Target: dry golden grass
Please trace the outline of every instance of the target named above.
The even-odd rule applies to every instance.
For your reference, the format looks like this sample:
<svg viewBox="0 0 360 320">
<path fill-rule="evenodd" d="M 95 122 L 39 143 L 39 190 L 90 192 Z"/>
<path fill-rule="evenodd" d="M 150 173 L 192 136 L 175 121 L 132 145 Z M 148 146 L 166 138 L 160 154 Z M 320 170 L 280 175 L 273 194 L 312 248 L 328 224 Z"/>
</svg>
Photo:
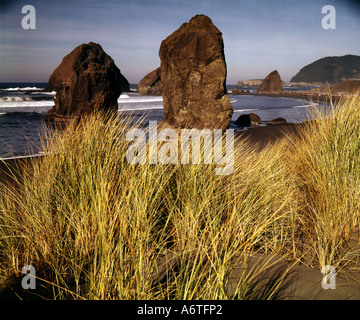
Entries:
<svg viewBox="0 0 360 320">
<path fill-rule="evenodd" d="M 238 282 L 236 293 L 230 296 L 227 289 L 237 258 L 248 252 L 259 252 L 279 255 L 290 261 L 304 261 L 304 254 L 310 252 L 314 258 L 313 266 L 329 264 L 339 268 L 351 256 L 359 256 L 346 245 L 352 231 L 359 227 L 359 206 L 360 96 L 356 95 L 341 102 L 341 108 L 333 108 L 326 119 L 319 113 L 316 121 L 309 123 L 298 140 L 290 136 L 259 151 L 255 151 L 250 144 L 241 139 L 235 142 L 235 165 L 233 173 L 227 176 L 216 176 L 213 165 L 174 165 L 128 164 L 125 156 L 128 145 L 124 138 L 126 130 L 131 127 L 130 118 L 113 119 L 104 124 L 100 117 L 92 117 L 79 124 L 72 123 L 56 134 L 48 132 L 49 137 L 44 144 L 45 156 L 39 161 L 34 161 L 27 167 L 19 188 L 13 189 L 4 184 L 0 184 L 0 281 L 3 286 L 10 286 L 9 281 L 19 275 L 23 265 L 34 265 L 37 271 L 38 283 L 43 286 L 47 296 L 54 299 L 218 299 L 245 298 L 248 280 L 245 276 Z"/>
</svg>

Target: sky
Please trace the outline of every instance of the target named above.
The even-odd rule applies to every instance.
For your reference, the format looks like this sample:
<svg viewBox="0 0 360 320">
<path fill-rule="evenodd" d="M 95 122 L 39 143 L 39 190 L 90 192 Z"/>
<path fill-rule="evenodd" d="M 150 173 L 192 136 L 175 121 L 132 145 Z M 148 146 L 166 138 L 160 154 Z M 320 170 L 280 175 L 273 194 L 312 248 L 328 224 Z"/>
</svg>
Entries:
<svg viewBox="0 0 360 320">
<path fill-rule="evenodd" d="M 159 51 L 161 41 L 197 14 L 205 14 L 210 17 L 217 28 L 222 32 L 227 70 L 227 84 L 235 84 L 238 80 L 263 79 L 273 70 L 278 70 L 283 81 L 288 82 L 304 66 L 324 57 L 351 54 L 360 55 L 360 1 L 348 0 L 165 0 L 0 0 L 0 82 L 47 82 L 52 72 L 61 62 L 62 58 L 82 43 L 97 42 L 114 59 L 115 63 L 130 83 L 137 83 L 149 72 L 160 66 Z M 322 29 L 322 20 L 327 15 L 321 12 L 324 5 L 332 5 L 336 11 L 336 29 Z M 23 29 L 22 21 L 26 14 L 21 12 L 24 5 L 32 5 L 36 11 L 36 29 Z"/>
</svg>

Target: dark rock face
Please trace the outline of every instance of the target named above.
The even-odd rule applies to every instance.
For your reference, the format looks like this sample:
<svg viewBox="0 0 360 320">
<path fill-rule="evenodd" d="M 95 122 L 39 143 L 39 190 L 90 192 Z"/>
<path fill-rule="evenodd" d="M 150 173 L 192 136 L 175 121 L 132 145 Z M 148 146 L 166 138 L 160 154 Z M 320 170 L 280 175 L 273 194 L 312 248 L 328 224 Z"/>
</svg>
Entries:
<svg viewBox="0 0 360 320">
<path fill-rule="evenodd" d="M 138 94 L 145 95 L 162 95 L 161 71 L 161 68 L 160 67 L 146 75 L 139 83 L 139 85 Z"/>
<path fill-rule="evenodd" d="M 92 42 L 77 47 L 70 53 L 64 57 L 61 63 L 54 71 L 50 77 L 49 82 L 49 89 L 56 91 L 55 106 L 46 114 L 46 120 L 53 122 L 63 122 L 71 118 L 78 118 L 97 111 L 112 112 L 116 113 L 118 109 L 118 105 L 117 100 L 122 91 L 130 91 L 129 83 L 121 73 L 110 56 L 106 54 L 100 45 Z"/>
<path fill-rule="evenodd" d="M 241 127 L 248 127 L 254 125 L 259 125 L 261 122 L 261 120 L 259 116 L 253 113 L 248 114 L 240 115 L 236 121 L 235 124 Z"/>
<path fill-rule="evenodd" d="M 272 72 L 266 77 L 258 88 L 257 93 L 278 93 L 282 91 L 283 91 L 283 85 L 279 74 L 277 70 L 275 70 Z"/>
<path fill-rule="evenodd" d="M 210 18 L 204 15 L 197 15 L 174 32 L 161 43 L 159 54 L 161 61 L 161 78 L 163 90 L 164 116 L 163 126 L 189 128 L 227 129 L 230 124 L 233 111 L 229 98 L 226 93 L 226 66 L 223 41 L 221 32 L 214 26 Z"/>
</svg>

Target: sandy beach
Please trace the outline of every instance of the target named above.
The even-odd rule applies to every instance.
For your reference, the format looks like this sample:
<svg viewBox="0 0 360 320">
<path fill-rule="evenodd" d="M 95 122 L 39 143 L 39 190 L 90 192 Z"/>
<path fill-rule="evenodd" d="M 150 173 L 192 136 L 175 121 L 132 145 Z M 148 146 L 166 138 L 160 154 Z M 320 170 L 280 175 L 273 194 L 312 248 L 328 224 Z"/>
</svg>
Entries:
<svg viewBox="0 0 360 320">
<path fill-rule="evenodd" d="M 252 279 L 248 285 L 252 286 L 254 289 L 249 291 L 244 298 L 253 299 L 262 299 L 267 298 L 271 291 L 271 299 L 280 300 L 337 300 L 360 299 L 360 277 L 358 272 L 349 268 L 338 273 L 336 279 L 336 289 L 330 289 L 322 285 L 323 275 L 320 270 L 308 267 L 304 265 L 291 263 L 285 261 L 277 255 L 270 255 L 253 252 L 245 252 L 241 255 L 234 258 L 235 263 L 229 281 L 227 292 L 230 297 L 235 294 L 238 283 L 245 273 Z M 260 151 L 268 145 L 280 140 L 287 134 L 297 136 L 303 124 L 297 124 L 288 123 L 280 125 L 250 127 L 245 131 L 236 132 L 240 139 L 244 138 L 258 150 Z M 0 162 L 0 175 L 1 183 L 10 184 L 15 183 L 12 177 L 13 173 L 20 182 L 22 173 L 21 171 L 30 161 L 39 160 L 43 157 L 15 159 Z M 174 268 L 174 260 L 165 254 L 160 263 L 167 268 Z M 16 298 L 10 290 L 6 289 L 0 293 L 0 297 L 7 299 Z M 33 298 L 19 287 L 18 289 L 24 298 Z M 165 275 L 168 271 L 164 270 L 160 271 Z"/>
</svg>

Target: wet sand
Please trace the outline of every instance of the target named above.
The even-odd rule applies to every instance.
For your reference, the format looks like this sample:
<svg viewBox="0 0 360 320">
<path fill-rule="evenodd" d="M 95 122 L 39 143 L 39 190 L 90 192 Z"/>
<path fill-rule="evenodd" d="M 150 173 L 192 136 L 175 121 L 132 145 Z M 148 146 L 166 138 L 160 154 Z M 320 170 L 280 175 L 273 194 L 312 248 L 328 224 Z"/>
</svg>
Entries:
<svg viewBox="0 0 360 320">
<path fill-rule="evenodd" d="M 235 135 L 248 140 L 252 144 L 257 147 L 261 149 L 270 143 L 273 143 L 281 139 L 287 134 L 295 135 L 298 136 L 301 129 L 304 125 L 303 123 L 284 123 L 286 124 L 273 125 L 250 127 L 246 129 L 248 130 L 242 131 L 236 131 Z"/>
</svg>

